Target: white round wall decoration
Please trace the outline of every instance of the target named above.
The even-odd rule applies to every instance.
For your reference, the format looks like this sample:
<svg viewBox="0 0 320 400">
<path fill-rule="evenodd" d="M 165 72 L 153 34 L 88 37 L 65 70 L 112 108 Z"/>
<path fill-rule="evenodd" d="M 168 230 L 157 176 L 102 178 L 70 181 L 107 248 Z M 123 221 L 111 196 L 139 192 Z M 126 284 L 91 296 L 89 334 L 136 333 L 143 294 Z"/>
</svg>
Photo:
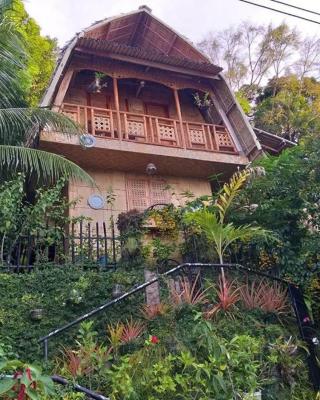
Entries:
<svg viewBox="0 0 320 400">
<path fill-rule="evenodd" d="M 101 209 L 103 208 L 105 204 L 105 200 L 104 200 L 103 196 L 102 196 L 98 194 L 92 194 L 94 195 L 90 195 L 90 196 L 88 199 L 88 205 L 93 209 L 97 209 L 95 210 Z"/>
<path fill-rule="evenodd" d="M 91 148 L 95 146 L 96 141 L 95 137 L 90 134 L 82 134 L 79 139 L 80 145 L 84 147 L 85 148 Z"/>
</svg>

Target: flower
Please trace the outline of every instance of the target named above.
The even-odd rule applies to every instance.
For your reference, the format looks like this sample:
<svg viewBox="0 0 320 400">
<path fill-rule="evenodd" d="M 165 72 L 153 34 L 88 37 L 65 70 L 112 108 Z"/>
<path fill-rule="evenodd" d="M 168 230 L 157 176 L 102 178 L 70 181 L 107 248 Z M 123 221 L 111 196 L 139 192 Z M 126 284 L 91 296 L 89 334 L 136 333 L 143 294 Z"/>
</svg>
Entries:
<svg viewBox="0 0 320 400">
<path fill-rule="evenodd" d="M 159 338 L 156 336 L 152 335 L 151 337 L 150 335 L 150 342 L 154 344 L 158 344 L 159 342 Z"/>
</svg>

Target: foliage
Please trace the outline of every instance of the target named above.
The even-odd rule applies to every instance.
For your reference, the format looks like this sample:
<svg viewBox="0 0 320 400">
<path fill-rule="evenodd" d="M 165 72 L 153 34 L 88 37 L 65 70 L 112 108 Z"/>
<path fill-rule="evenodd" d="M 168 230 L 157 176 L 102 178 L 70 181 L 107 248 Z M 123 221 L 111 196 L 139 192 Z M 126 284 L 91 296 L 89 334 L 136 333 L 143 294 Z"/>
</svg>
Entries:
<svg viewBox="0 0 320 400">
<path fill-rule="evenodd" d="M 294 75 L 290 75 L 285 77 L 270 80 L 266 86 L 258 99 L 258 103 L 256 108 L 254 122 L 257 127 L 284 137 L 285 138 L 296 142 L 302 137 L 308 134 L 318 134 L 320 123 L 319 113 L 320 109 L 320 83 L 313 78 L 304 77 L 301 81 Z"/>
<path fill-rule="evenodd" d="M 210 32 L 198 45 L 209 57 L 214 63 L 224 66 L 226 79 L 235 91 L 238 100 L 245 113 L 249 115 L 254 126 L 293 141 L 297 141 L 306 134 L 316 134 L 319 130 L 319 93 L 318 70 L 320 63 L 320 40 L 317 36 L 309 37 L 283 23 L 277 26 L 271 25 L 260 25 L 248 22 L 242 22 L 238 26 L 234 26 L 219 32 Z"/>
<path fill-rule="evenodd" d="M 73 220 L 66 215 L 70 207 L 74 206 L 75 202 L 69 202 L 64 198 L 62 194 L 65 184 L 65 179 L 60 179 L 53 187 L 45 189 L 43 188 L 36 189 L 33 205 L 26 200 L 24 186 L 25 179 L 23 175 L 18 175 L 15 180 L 5 182 L 0 185 L 0 237 L 1 243 L 0 258 L 0 262 L 3 262 L 3 256 L 5 252 L 14 247 L 18 240 L 28 235 L 32 235 L 36 236 L 41 244 L 49 246 L 61 238 L 65 229 L 65 225 Z M 22 265 L 24 260 L 19 260 Z M 41 253 L 35 256 L 40 257 Z"/>
<path fill-rule="evenodd" d="M 141 312 L 145 319 L 150 320 L 151 320 L 159 316 L 163 316 L 164 315 L 168 312 L 169 308 L 167 304 L 161 303 L 158 304 L 148 305 L 147 304 L 142 307 Z"/>
<path fill-rule="evenodd" d="M 216 291 L 217 292 L 218 302 L 215 306 L 214 304 L 213 307 L 205 312 L 205 318 L 211 318 L 216 316 L 219 311 L 223 311 L 227 314 L 232 309 L 239 299 L 239 289 L 236 284 L 235 280 L 231 281 L 222 275 L 220 275 L 219 278 L 218 287 Z"/>
<path fill-rule="evenodd" d="M 238 199 L 230 213 L 230 219 L 235 223 L 256 223 L 268 230 L 272 230 L 280 240 L 271 246 L 252 239 L 250 246 L 242 246 L 241 253 L 237 256 L 239 262 L 254 267 L 261 265 L 260 257 L 263 256 L 263 264 L 267 255 L 272 261 L 272 267 L 280 272 L 281 276 L 285 277 L 307 288 L 311 279 L 315 278 L 319 264 L 319 253 L 318 249 L 319 233 L 318 229 L 320 216 L 318 203 L 320 191 L 319 159 L 320 155 L 320 144 L 319 137 L 304 139 L 302 143 L 294 148 L 287 150 L 277 157 L 269 157 L 259 161 L 259 165 L 265 169 L 266 174 L 248 185 Z M 254 210 L 250 209 L 250 204 L 257 204 Z"/>
<path fill-rule="evenodd" d="M 156 227 L 160 235 L 160 236 L 164 236 L 168 239 L 177 239 L 178 233 L 180 226 L 180 220 L 179 209 L 176 208 L 171 204 L 167 206 L 160 209 L 153 209 L 148 212 L 148 218 L 153 219 Z"/>
<path fill-rule="evenodd" d="M 48 84 L 55 65 L 57 50 L 57 41 L 48 37 L 43 37 L 40 33 L 40 28 L 36 21 L 28 15 L 21 0 L 13 0 L 12 5 L 5 15 L 8 21 L 12 23 L 20 34 L 26 47 L 26 69 L 24 77 L 20 81 L 26 95 L 26 100 L 29 105 L 36 106 Z"/>
<path fill-rule="evenodd" d="M 58 131 L 68 135 L 79 133 L 79 126 L 66 117 L 46 109 L 34 108 L 25 108 L 24 90 L 21 86 L 21 80 L 29 78 L 25 74 L 27 63 L 27 54 L 26 45 L 23 39 L 23 35 L 17 26 L 5 14 L 10 13 L 14 4 L 22 4 L 17 0 L 1 1 L 0 6 L 0 87 L 1 91 L 0 106 L 0 162 L 1 168 L 0 181 L 18 172 L 25 172 L 31 178 L 37 182 L 46 181 L 52 181 L 64 175 L 71 179 L 84 179 L 92 183 L 92 179 L 80 167 L 60 156 L 36 149 L 38 148 L 40 132 L 44 129 Z M 41 65 L 47 62 L 41 59 Z"/>
<path fill-rule="evenodd" d="M 199 273 L 191 284 L 187 277 L 180 278 L 173 286 L 169 288 L 170 290 L 170 298 L 172 303 L 177 306 L 185 304 L 194 306 L 198 304 L 204 304 L 208 302 L 207 295 L 206 293 L 210 288 L 204 290 L 201 288 L 201 284 L 199 284 Z M 179 290 L 176 289 L 176 286 L 178 286 Z"/>
<path fill-rule="evenodd" d="M 38 268 L 30 274 L 0 274 L 0 293 L 7 293 L 2 299 L 0 310 L 0 341 L 7 345 L 11 345 L 13 349 L 21 358 L 30 362 L 43 359 L 41 346 L 37 341 L 42 336 L 108 301 L 112 298 L 112 289 L 123 275 L 126 279 L 122 279 L 125 290 L 130 288 L 143 280 L 143 274 L 138 271 L 132 271 L 128 274 L 123 272 L 120 267 L 116 272 L 111 271 L 99 272 L 94 268 L 90 269 L 89 266 L 85 269 L 72 265 L 57 266 L 50 264 Z M 95 328 L 101 335 L 105 336 L 105 325 L 119 320 L 119 314 L 125 320 L 130 318 L 133 313 L 138 315 L 143 296 L 137 295 L 129 301 L 121 302 L 121 313 L 117 305 L 106 314 L 100 314 L 99 318 L 95 320 Z M 50 357 L 55 357 L 58 348 L 57 343 L 65 346 L 75 338 L 75 331 L 71 329 L 63 335 L 49 341 L 49 351 Z M 30 311 L 35 305 L 40 306 L 43 310 L 43 318 L 39 321 L 33 321 L 30 317 Z M 82 298 L 81 304 L 69 301 L 71 291 L 76 288 Z"/>
<path fill-rule="evenodd" d="M 271 346 L 267 346 L 265 333 L 257 337 L 251 336 L 246 333 L 239 333 L 233 336 L 231 340 L 224 337 L 225 326 L 219 335 L 216 331 L 217 324 L 202 319 L 200 314 L 190 320 L 186 319 L 179 319 L 179 325 L 172 326 L 172 320 L 167 322 L 171 325 L 171 330 L 167 333 L 176 343 L 175 348 L 166 341 L 165 330 L 158 331 L 161 336 L 149 335 L 144 344 L 134 350 L 114 359 L 104 368 L 99 373 L 99 381 L 92 375 L 90 382 L 84 377 L 77 378 L 83 383 L 98 385 L 99 389 L 108 394 L 111 399 L 132 399 L 139 398 L 175 400 L 182 398 L 198 398 L 227 400 L 231 398 L 238 398 L 249 399 L 259 389 L 278 387 L 279 381 L 275 379 L 274 371 L 290 361 L 293 368 L 301 367 L 301 377 L 295 376 L 295 385 L 291 386 L 285 379 L 281 382 L 278 392 L 279 396 L 290 391 L 294 398 L 303 390 L 311 395 L 311 390 L 307 383 L 301 355 L 298 349 L 299 345 L 296 341 L 279 337 Z M 282 349 L 286 349 L 288 343 L 297 350 L 286 352 L 287 362 L 278 353 L 283 353 Z M 184 323 L 185 336 L 180 336 L 177 330 Z M 229 326 L 233 325 L 235 321 L 230 321 Z M 161 320 L 164 325 L 166 320 Z M 279 374 L 276 379 L 281 379 Z M 269 400 L 273 397 L 265 397 Z"/>
<path fill-rule="evenodd" d="M 248 115 L 251 111 L 251 106 L 249 101 L 245 93 L 243 93 L 245 92 L 240 90 L 235 93 L 236 94 L 236 98 L 240 105 L 244 113 Z"/>
<path fill-rule="evenodd" d="M 208 241 L 212 244 L 221 264 L 223 264 L 224 255 L 231 244 L 237 241 L 247 241 L 254 237 L 262 237 L 266 238 L 271 234 L 267 230 L 248 224 L 236 227 L 232 222 L 225 223 L 225 217 L 230 207 L 240 192 L 250 175 L 250 170 L 244 170 L 234 174 L 228 183 L 224 184 L 222 189 L 218 194 L 212 211 L 205 208 L 185 214 L 185 221 L 190 224 L 194 223 L 199 226 L 204 233 Z"/>
<path fill-rule="evenodd" d="M 93 322 L 89 321 L 81 324 L 77 342 L 77 348 L 74 350 L 66 348 L 62 351 L 62 357 L 57 360 L 57 367 L 60 373 L 65 377 L 75 379 L 80 377 L 93 378 L 98 379 L 101 372 L 106 366 L 109 360 L 112 349 L 102 344 L 98 344 L 96 339 L 97 333 L 92 330 Z"/>
<path fill-rule="evenodd" d="M 277 26 L 270 25 L 259 25 L 247 22 L 242 22 L 237 26 L 233 26 L 222 31 L 218 32 L 210 32 L 199 44 L 200 49 L 206 52 L 213 62 L 213 63 L 221 65 L 225 68 L 225 75 L 230 85 L 237 91 L 245 84 L 249 87 L 260 86 L 263 80 L 272 74 L 277 78 L 288 68 L 288 65 L 303 66 L 307 61 L 309 73 L 316 70 L 319 59 L 317 52 L 319 44 L 316 38 L 306 38 L 304 42 L 300 41 L 300 35 L 295 29 L 291 29 L 287 24 L 283 23 Z M 310 53 L 305 52 L 305 46 L 307 39 L 309 42 Z M 316 56 L 312 57 L 311 53 Z"/>
<path fill-rule="evenodd" d="M 8 359 L 2 347 L 0 347 L 0 373 L 6 376 L 0 376 L 0 394 L 2 399 L 12 399 L 23 400 L 28 399 L 41 400 L 45 396 L 51 396 L 54 392 L 53 383 L 50 377 L 43 375 L 42 374 L 40 369 L 34 366 L 26 364 L 19 360 Z"/>
<path fill-rule="evenodd" d="M 265 280 L 261 280 L 260 282 L 254 281 L 250 284 L 248 283 L 240 287 L 240 298 L 242 302 L 247 309 L 255 309 L 259 308 L 264 311 L 270 313 L 275 313 L 279 314 L 283 313 L 288 310 L 288 305 L 287 290 L 278 283 L 274 282 L 272 285 Z"/>
<path fill-rule="evenodd" d="M 212 101 L 210 98 L 210 94 L 207 92 L 202 95 L 201 98 L 198 92 L 193 95 L 194 99 L 194 102 L 199 109 L 206 109 L 212 106 Z"/>
</svg>

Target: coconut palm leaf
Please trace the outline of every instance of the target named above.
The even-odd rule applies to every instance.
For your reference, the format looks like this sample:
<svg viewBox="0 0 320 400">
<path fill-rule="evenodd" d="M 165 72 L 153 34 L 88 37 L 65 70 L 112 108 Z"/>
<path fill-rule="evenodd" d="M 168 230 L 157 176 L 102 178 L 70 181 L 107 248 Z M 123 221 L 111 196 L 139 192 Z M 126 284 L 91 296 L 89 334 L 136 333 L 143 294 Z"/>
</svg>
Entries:
<svg viewBox="0 0 320 400">
<path fill-rule="evenodd" d="M 14 173 L 21 172 L 32 175 L 39 181 L 56 181 L 59 177 L 64 176 L 69 179 L 75 180 L 77 179 L 84 180 L 92 184 L 93 184 L 93 180 L 87 173 L 74 163 L 61 156 L 43 151 L 35 149 L 20 147 L 16 146 L 0 145 L 0 164 L 1 176 L 4 170 L 6 172 L 10 171 Z"/>
<path fill-rule="evenodd" d="M 48 131 L 58 132 L 69 135 L 74 134 L 82 134 L 84 131 L 79 125 L 72 120 L 61 114 L 57 113 L 45 108 L 0 108 L 0 144 L 17 145 L 30 145 L 38 139 L 40 131 L 44 129 Z"/>
<path fill-rule="evenodd" d="M 56 131 L 67 134 L 78 134 L 83 132 L 76 123 L 65 116 L 43 108 L 24 108 L 23 88 L 21 88 L 22 76 L 24 77 L 28 56 L 25 50 L 24 41 L 14 24 L 7 19 L 5 13 L 13 4 L 12 0 L 0 0 L 0 124 L 0 179 L 4 179 L 16 172 L 22 172 L 42 183 L 55 180 L 62 176 L 72 179 L 79 179 L 92 182 L 91 177 L 77 165 L 61 156 L 34 149 L 38 143 L 41 130 Z"/>
<path fill-rule="evenodd" d="M 0 99 L 0 108 L 21 105 L 22 91 L 19 85 L 20 78 L 25 73 L 24 71 L 26 55 L 20 35 L 12 24 L 5 19 L 0 22 L 0 90 L 1 94 Z"/>
</svg>

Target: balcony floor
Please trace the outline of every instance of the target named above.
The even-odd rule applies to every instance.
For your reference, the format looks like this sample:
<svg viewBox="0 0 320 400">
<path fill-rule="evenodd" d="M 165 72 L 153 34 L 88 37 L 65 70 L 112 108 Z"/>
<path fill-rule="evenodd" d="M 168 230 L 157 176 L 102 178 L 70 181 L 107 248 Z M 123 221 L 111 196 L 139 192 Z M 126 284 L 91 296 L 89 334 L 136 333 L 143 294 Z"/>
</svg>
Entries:
<svg viewBox="0 0 320 400">
<path fill-rule="evenodd" d="M 109 140 L 97 137 L 95 147 L 88 149 L 83 149 L 79 144 L 79 138 L 76 136 L 68 137 L 65 135 L 57 133 L 43 133 L 41 137 L 40 148 L 58 154 L 63 155 L 67 158 L 73 161 L 85 169 L 91 169 L 104 170 L 109 169 L 140 173 L 144 173 L 147 164 L 151 162 L 156 164 L 158 175 L 165 175 L 206 178 L 211 175 L 219 173 L 224 173 L 229 175 L 236 170 L 237 166 L 242 166 L 248 163 L 248 158 L 242 155 L 217 152 L 174 148 L 129 141 Z"/>
</svg>

